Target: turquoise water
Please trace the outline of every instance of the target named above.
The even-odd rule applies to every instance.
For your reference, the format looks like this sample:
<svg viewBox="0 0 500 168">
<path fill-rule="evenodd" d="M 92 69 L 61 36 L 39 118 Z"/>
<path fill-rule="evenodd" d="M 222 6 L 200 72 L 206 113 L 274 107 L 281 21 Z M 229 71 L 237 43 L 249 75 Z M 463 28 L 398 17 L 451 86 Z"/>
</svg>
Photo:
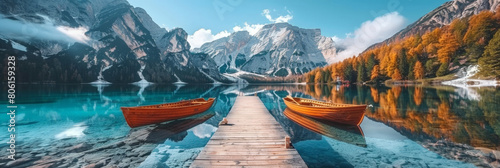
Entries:
<svg viewBox="0 0 500 168">
<path fill-rule="evenodd" d="M 183 86 L 167 85 L 150 85 L 146 86 L 126 85 L 109 85 L 99 86 L 84 84 L 80 85 L 18 85 L 16 102 L 18 106 L 16 117 L 16 154 L 20 161 L 16 162 L 14 167 L 24 167 L 34 165 L 60 167 L 79 167 L 91 164 L 139 167 L 186 167 L 191 163 L 217 129 L 219 121 L 226 116 L 238 94 L 258 95 L 272 114 L 292 138 L 293 144 L 309 167 L 385 167 L 389 166 L 418 167 L 493 167 L 499 166 L 500 148 L 500 113 L 499 106 L 500 90 L 495 88 L 482 88 L 464 89 L 448 87 L 388 87 L 384 86 L 370 87 L 283 85 L 251 85 L 247 86 L 229 85 L 187 85 Z M 304 118 L 309 121 L 328 129 L 327 134 L 302 126 L 284 115 L 285 106 L 280 98 L 287 95 L 310 98 L 326 101 L 360 104 L 371 104 L 359 129 L 327 122 Z M 120 110 L 121 106 L 136 106 L 171 102 L 199 97 L 217 97 L 217 101 L 211 109 L 201 114 L 173 121 L 131 129 L 127 125 Z M 0 122 L 7 132 L 8 115 L 1 115 Z M 0 160 L 0 167 L 13 163 L 3 157 Z M 8 134 L 1 133 L 0 138 L 5 143 L 8 139 Z M 0 143 L 0 149 L 5 152 L 8 144 Z"/>
</svg>

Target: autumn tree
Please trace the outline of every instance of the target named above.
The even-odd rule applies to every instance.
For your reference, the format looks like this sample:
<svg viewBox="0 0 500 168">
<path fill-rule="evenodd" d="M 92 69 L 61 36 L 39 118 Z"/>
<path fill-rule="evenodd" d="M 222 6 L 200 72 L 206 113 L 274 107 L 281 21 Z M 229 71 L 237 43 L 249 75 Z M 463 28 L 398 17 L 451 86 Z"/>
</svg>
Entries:
<svg viewBox="0 0 500 168">
<path fill-rule="evenodd" d="M 441 63 L 448 62 L 449 62 L 451 58 L 458 49 L 459 48 L 459 44 L 455 37 L 451 32 L 447 31 L 448 32 L 443 33 L 439 40 L 439 47 L 440 47 L 437 52 L 438 54 L 438 58 Z"/>
<path fill-rule="evenodd" d="M 422 43 L 425 47 L 425 52 L 430 55 L 433 55 L 437 53 L 438 46 L 439 44 L 439 40 L 441 33 L 441 28 L 437 28 L 432 31 L 423 35 L 422 38 Z"/>
<path fill-rule="evenodd" d="M 398 69 L 397 63 L 398 59 L 398 52 L 393 50 L 394 51 L 390 52 L 389 56 L 388 63 L 385 69 L 386 70 L 387 76 L 392 76 L 392 74 L 396 71 L 394 70 Z"/>
<path fill-rule="evenodd" d="M 467 45 L 466 50 L 471 62 L 476 62 L 479 57 L 483 54 L 484 48 L 493 35 L 498 24 L 495 20 L 492 12 L 488 11 L 483 11 L 478 14 L 471 17 L 469 21 L 469 26 L 467 31 L 463 38 L 464 43 Z"/>
<path fill-rule="evenodd" d="M 489 41 L 489 40 L 493 34 L 497 24 L 494 18 L 494 14 L 492 12 L 485 10 L 476 15 L 474 15 L 470 18 L 468 30 L 464 36 L 464 41 L 465 43 L 471 45 L 469 44 L 477 43 L 481 41 Z M 485 44 L 481 44 L 479 45 L 483 45 Z"/>
<path fill-rule="evenodd" d="M 315 83 L 323 83 L 323 74 L 321 70 L 318 70 L 315 75 L 314 82 Z"/>
<path fill-rule="evenodd" d="M 391 76 L 392 79 L 397 80 L 401 80 L 402 78 L 402 77 L 398 69 L 397 68 Z"/>
<path fill-rule="evenodd" d="M 422 79 L 424 76 L 424 69 L 420 61 L 417 61 L 415 64 L 413 71 L 414 78 L 417 79 Z"/>
<path fill-rule="evenodd" d="M 454 35 L 458 43 L 463 44 L 463 38 L 465 34 L 467 31 L 468 26 L 468 22 L 466 18 L 462 18 L 460 19 L 456 19 L 453 21 L 452 22 L 449 27 L 449 31 Z"/>
<path fill-rule="evenodd" d="M 489 43 L 485 48 L 482 58 L 479 59 L 479 63 L 480 67 L 482 73 L 486 75 L 494 75 L 498 77 L 500 77 L 500 30 L 498 30 L 495 34 L 491 41 Z"/>
<path fill-rule="evenodd" d="M 376 79 L 379 75 L 379 65 L 375 65 L 372 71 L 371 72 L 371 80 L 372 80 Z"/>
</svg>

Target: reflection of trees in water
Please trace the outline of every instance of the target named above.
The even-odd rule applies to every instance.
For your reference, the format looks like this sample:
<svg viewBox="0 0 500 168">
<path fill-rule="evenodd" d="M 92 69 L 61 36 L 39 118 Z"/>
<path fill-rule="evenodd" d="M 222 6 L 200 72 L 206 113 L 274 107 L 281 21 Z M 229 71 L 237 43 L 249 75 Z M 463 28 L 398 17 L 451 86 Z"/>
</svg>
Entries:
<svg viewBox="0 0 500 168">
<path fill-rule="evenodd" d="M 304 93 L 318 100 L 358 104 L 373 104 L 374 108 L 369 109 L 366 114 L 370 118 L 383 122 L 401 132 L 410 138 L 424 140 L 432 137 L 432 139 L 448 139 L 455 142 L 468 144 L 478 147 L 486 147 L 494 149 L 500 149 L 500 113 L 498 109 L 498 101 L 500 97 L 500 93 L 499 89 L 491 88 L 479 88 L 477 93 L 481 94 L 482 99 L 478 101 L 466 99 L 461 96 L 452 89 L 448 88 L 412 87 L 407 87 L 395 86 L 390 88 L 384 87 L 352 86 L 348 87 L 344 86 L 337 88 L 325 85 L 306 85 Z"/>
</svg>

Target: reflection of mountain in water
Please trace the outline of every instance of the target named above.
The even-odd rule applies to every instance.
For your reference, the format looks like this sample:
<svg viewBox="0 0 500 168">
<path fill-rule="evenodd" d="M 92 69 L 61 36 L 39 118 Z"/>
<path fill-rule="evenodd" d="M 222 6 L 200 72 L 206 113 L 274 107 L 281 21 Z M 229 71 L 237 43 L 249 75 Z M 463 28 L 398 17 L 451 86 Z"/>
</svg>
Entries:
<svg viewBox="0 0 500 168">
<path fill-rule="evenodd" d="M 286 117 L 298 124 L 312 131 L 326 136 L 337 140 L 362 147 L 366 147 L 366 142 L 362 131 L 359 126 L 353 126 L 343 125 L 327 122 L 329 121 L 321 121 L 304 116 L 301 115 L 287 108 L 283 112 Z"/>
</svg>

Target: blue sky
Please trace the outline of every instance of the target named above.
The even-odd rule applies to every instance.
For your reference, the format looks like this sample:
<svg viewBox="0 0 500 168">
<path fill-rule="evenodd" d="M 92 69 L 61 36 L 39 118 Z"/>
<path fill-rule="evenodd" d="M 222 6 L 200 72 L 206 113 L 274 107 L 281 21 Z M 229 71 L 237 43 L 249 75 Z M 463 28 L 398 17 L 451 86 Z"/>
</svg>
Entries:
<svg viewBox="0 0 500 168">
<path fill-rule="evenodd" d="M 293 25 L 303 28 L 320 28 L 323 36 L 334 37 L 341 39 L 352 38 L 357 30 L 361 29 L 363 23 L 373 21 L 377 18 L 391 13 L 395 15 L 400 19 L 398 23 L 394 23 L 395 29 L 389 29 L 392 31 L 400 30 L 406 26 L 447 1 L 448 0 L 365 0 L 361 1 L 321 0 L 316 1 L 282 0 L 192 0 L 184 0 L 180 1 L 168 0 L 129 0 L 132 6 L 144 8 L 158 25 L 170 29 L 177 27 L 183 28 L 189 35 L 194 35 L 196 31 L 200 31 L 196 39 L 204 39 L 198 42 L 200 43 L 226 36 L 236 30 L 249 29 L 259 27 L 257 26 L 277 22 L 287 22 Z M 394 17 L 388 17 L 387 22 L 391 22 Z M 238 26 L 242 29 L 233 29 Z M 245 29 L 245 23 L 249 25 Z M 212 34 L 212 36 L 207 36 L 207 34 Z"/>
</svg>

